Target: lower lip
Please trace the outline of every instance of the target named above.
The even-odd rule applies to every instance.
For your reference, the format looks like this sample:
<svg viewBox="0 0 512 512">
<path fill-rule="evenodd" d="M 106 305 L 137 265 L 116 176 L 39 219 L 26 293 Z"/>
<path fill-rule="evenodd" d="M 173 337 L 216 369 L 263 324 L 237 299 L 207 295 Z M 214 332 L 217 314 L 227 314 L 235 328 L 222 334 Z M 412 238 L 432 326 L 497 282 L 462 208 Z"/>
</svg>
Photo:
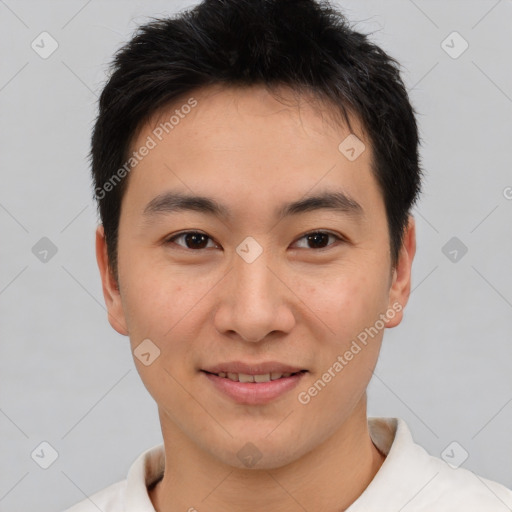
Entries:
<svg viewBox="0 0 512 512">
<path fill-rule="evenodd" d="M 306 372 L 302 372 L 286 377 L 267 382 L 255 383 L 250 382 L 248 383 L 235 381 L 213 374 L 202 371 L 202 372 L 216 388 L 227 395 L 236 402 L 240 404 L 253 405 L 258 405 L 265 404 L 275 399 L 296 387 Z"/>
</svg>

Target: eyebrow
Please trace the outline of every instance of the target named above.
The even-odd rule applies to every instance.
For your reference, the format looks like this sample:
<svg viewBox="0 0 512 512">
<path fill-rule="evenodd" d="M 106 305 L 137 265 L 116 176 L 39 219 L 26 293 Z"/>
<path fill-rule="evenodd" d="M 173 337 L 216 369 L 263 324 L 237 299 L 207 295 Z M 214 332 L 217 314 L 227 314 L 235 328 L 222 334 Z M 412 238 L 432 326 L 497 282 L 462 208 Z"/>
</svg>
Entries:
<svg viewBox="0 0 512 512">
<path fill-rule="evenodd" d="M 218 217 L 227 220 L 233 219 L 233 215 L 229 208 L 213 198 L 197 195 L 192 195 L 175 191 L 168 191 L 153 198 L 144 208 L 143 217 L 149 219 L 158 215 L 176 213 L 182 211 L 193 211 Z M 303 198 L 283 205 L 276 209 L 275 216 L 278 220 L 291 216 L 324 209 L 335 211 L 357 219 L 364 218 L 364 209 L 358 202 L 342 191 L 326 191 L 316 195 Z"/>
</svg>

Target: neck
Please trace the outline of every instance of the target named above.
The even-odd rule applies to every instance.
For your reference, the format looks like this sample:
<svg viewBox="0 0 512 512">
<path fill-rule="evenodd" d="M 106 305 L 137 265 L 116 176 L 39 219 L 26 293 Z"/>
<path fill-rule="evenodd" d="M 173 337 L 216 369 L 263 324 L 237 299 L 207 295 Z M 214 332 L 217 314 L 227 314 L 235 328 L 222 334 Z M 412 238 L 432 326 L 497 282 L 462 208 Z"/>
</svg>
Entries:
<svg viewBox="0 0 512 512">
<path fill-rule="evenodd" d="M 278 510 L 284 512 L 294 512 L 301 510 L 342 511 L 349 507 L 362 493 L 372 480 L 386 458 L 378 451 L 371 440 L 368 428 L 366 412 L 366 398 L 365 396 L 342 426 L 313 450 L 291 463 L 272 469 L 241 469 L 226 465 L 206 454 L 195 445 L 175 426 L 167 421 L 162 422 L 165 451 L 165 475 L 149 493 L 157 512 L 198 511 L 206 509 L 210 512 L 244 512 L 248 510 Z"/>
</svg>

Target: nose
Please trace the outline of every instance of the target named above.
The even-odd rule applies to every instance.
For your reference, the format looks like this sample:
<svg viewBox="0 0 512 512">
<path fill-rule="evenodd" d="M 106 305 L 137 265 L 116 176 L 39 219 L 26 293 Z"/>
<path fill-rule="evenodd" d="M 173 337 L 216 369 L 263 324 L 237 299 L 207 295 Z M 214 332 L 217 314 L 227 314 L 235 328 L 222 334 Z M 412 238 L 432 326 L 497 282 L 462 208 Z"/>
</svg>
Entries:
<svg viewBox="0 0 512 512">
<path fill-rule="evenodd" d="M 290 332 L 295 324 L 295 319 L 293 309 L 293 294 L 286 284 L 286 279 L 271 267 L 275 267 L 265 251 L 256 259 L 250 263 L 235 255 L 233 267 L 224 280 L 219 290 L 220 295 L 219 299 L 220 304 L 215 313 L 215 327 L 222 334 L 232 337 L 236 335 L 244 341 L 249 342 L 257 342 L 265 339 L 272 333 L 279 333 L 283 335 Z"/>
</svg>

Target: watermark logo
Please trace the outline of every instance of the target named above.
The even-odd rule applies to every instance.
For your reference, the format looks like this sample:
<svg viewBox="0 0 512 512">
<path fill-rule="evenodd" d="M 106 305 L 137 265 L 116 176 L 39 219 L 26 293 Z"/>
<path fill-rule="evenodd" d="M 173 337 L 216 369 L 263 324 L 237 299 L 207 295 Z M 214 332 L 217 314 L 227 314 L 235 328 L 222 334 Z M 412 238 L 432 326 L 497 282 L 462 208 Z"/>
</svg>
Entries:
<svg viewBox="0 0 512 512">
<path fill-rule="evenodd" d="M 59 455 L 57 451 L 51 444 L 46 441 L 43 441 L 32 451 L 31 456 L 35 463 L 39 465 L 43 469 L 48 469 L 57 459 Z"/>
<path fill-rule="evenodd" d="M 142 341 L 135 349 L 133 353 L 135 356 L 143 365 L 148 366 L 152 364 L 160 355 L 160 351 L 159 347 L 148 338 Z"/>
<path fill-rule="evenodd" d="M 247 237 L 237 246 L 236 251 L 238 255 L 244 259 L 248 263 L 252 263 L 262 254 L 263 250 L 262 246 L 251 236 Z"/>
<path fill-rule="evenodd" d="M 453 59 L 457 59 L 468 49 L 469 45 L 467 41 L 463 38 L 461 34 L 456 31 L 452 31 L 441 43 L 441 48 Z"/>
<path fill-rule="evenodd" d="M 46 263 L 50 261 L 55 255 L 58 251 L 57 247 L 50 239 L 46 237 L 42 237 L 32 248 L 32 252 L 42 263 Z"/>
<path fill-rule="evenodd" d="M 464 256 L 468 252 L 468 248 L 460 239 L 456 237 L 452 237 L 441 249 L 443 254 L 453 263 L 458 263 Z"/>
<path fill-rule="evenodd" d="M 339 144 L 338 149 L 349 161 L 354 161 L 364 152 L 366 148 L 364 143 L 354 134 L 350 134 Z"/>
<path fill-rule="evenodd" d="M 441 458 L 449 465 L 454 469 L 459 467 L 466 461 L 469 456 L 469 454 L 465 448 L 456 441 L 453 441 L 445 448 L 441 454 Z"/>
<path fill-rule="evenodd" d="M 251 442 L 247 442 L 237 453 L 237 456 L 242 463 L 247 467 L 250 468 L 254 467 L 257 463 L 262 457 L 262 454 L 258 448 Z"/>
<path fill-rule="evenodd" d="M 43 31 L 33 40 L 31 44 L 31 48 L 43 59 L 48 59 L 57 49 L 59 45 L 57 41 L 47 32 Z"/>
</svg>

